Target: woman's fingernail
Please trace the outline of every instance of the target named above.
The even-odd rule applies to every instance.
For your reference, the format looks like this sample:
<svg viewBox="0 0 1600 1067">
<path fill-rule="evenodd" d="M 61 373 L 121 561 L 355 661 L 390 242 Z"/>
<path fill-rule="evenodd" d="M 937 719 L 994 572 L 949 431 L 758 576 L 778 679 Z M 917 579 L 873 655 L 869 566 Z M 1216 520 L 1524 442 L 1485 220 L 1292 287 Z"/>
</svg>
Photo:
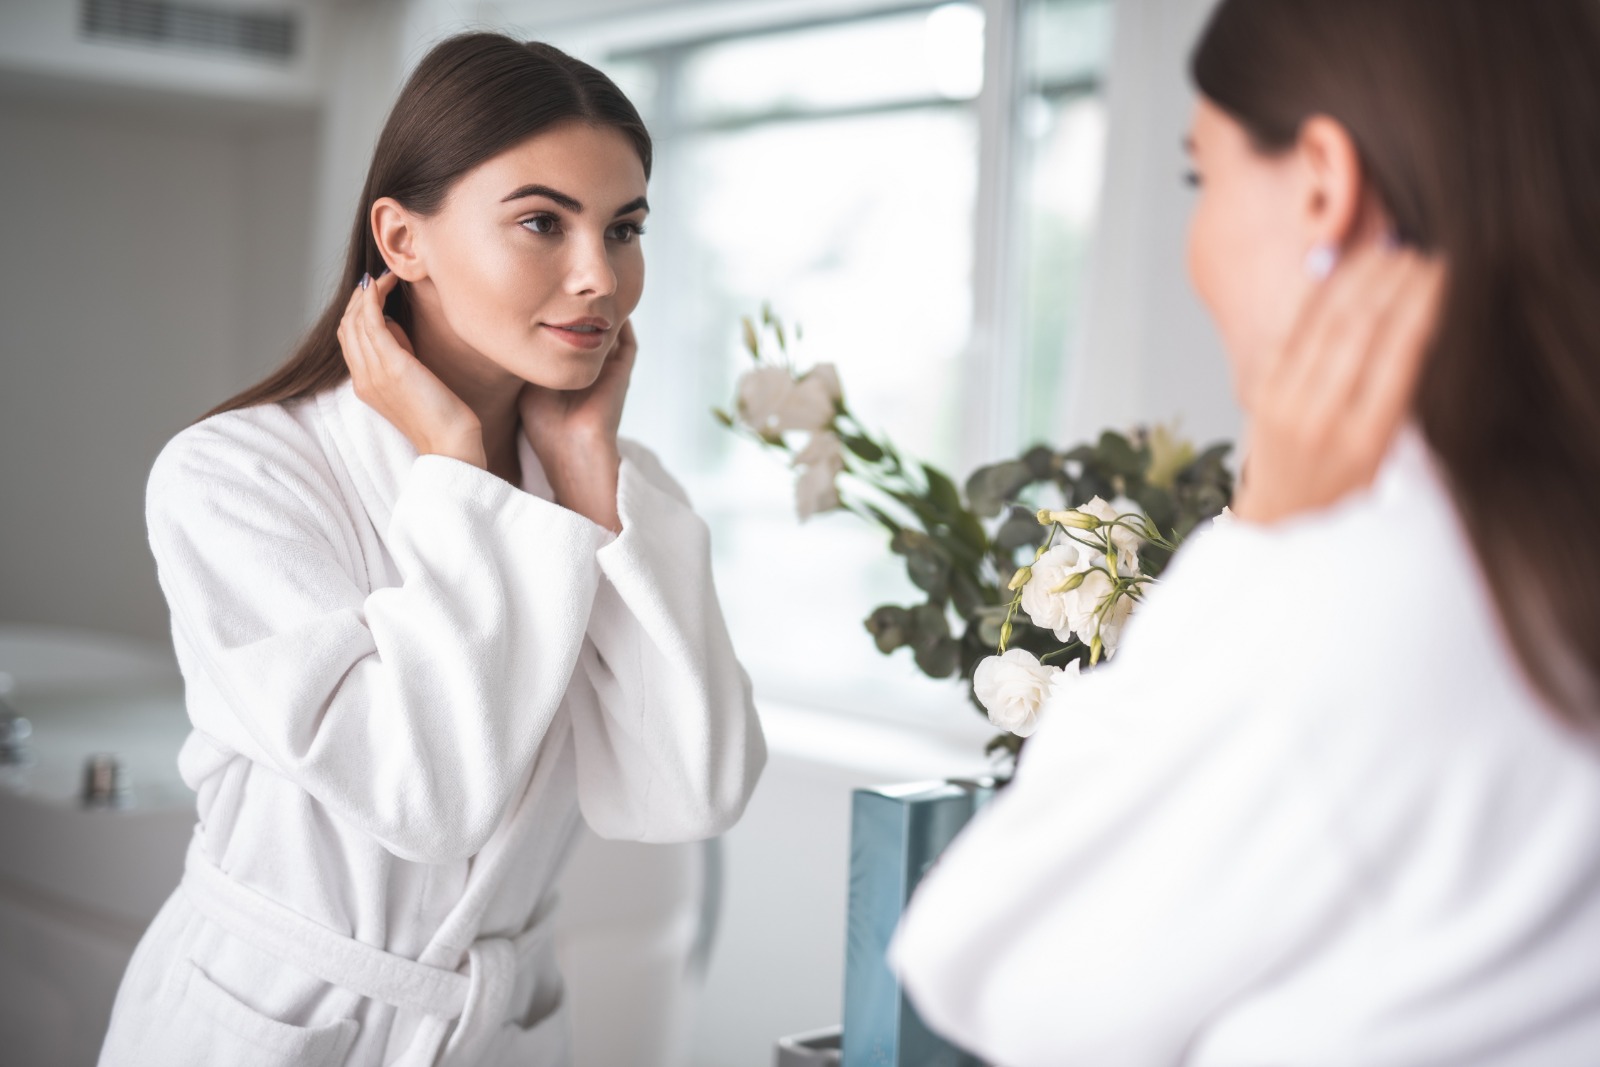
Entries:
<svg viewBox="0 0 1600 1067">
<path fill-rule="evenodd" d="M 366 290 L 369 286 L 372 280 L 370 273 L 364 273 L 359 283 L 359 287 L 363 290 Z"/>
</svg>

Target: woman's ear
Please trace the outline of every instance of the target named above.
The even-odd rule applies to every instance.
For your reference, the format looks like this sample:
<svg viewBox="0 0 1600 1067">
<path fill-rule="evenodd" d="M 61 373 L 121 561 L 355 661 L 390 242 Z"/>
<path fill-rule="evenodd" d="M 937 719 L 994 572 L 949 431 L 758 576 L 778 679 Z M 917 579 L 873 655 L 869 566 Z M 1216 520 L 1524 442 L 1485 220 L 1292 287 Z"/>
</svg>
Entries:
<svg viewBox="0 0 1600 1067">
<path fill-rule="evenodd" d="M 1295 149 L 1304 177 L 1303 218 L 1313 243 L 1340 249 L 1358 234 L 1365 197 L 1365 178 L 1359 152 L 1345 127 L 1332 118 L 1316 115 L 1302 123 Z"/>
<path fill-rule="evenodd" d="M 419 240 L 420 235 L 419 218 L 391 197 L 383 197 L 375 201 L 370 211 L 369 222 L 379 251 L 390 271 L 406 282 L 417 282 L 427 277 L 427 271 Z"/>
</svg>

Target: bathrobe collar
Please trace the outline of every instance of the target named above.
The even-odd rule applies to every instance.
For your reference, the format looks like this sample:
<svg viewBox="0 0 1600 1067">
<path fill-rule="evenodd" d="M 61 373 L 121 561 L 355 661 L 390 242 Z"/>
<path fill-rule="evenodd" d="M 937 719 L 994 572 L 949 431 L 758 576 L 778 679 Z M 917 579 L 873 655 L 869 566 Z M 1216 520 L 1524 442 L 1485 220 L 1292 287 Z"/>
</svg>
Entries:
<svg viewBox="0 0 1600 1067">
<path fill-rule="evenodd" d="M 362 504 L 378 531 L 386 530 L 395 504 L 418 452 L 401 431 L 356 395 L 352 382 L 348 378 L 338 386 L 318 394 L 316 400 L 327 430 L 350 476 Z M 525 434 L 516 435 L 523 491 L 551 500 L 554 493 Z"/>
</svg>

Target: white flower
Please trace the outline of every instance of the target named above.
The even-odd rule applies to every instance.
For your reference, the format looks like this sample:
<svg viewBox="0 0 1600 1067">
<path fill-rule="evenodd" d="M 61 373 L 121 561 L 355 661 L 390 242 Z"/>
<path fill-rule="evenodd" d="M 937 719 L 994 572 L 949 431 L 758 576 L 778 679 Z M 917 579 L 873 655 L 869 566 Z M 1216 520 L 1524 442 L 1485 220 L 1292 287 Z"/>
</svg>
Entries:
<svg viewBox="0 0 1600 1067">
<path fill-rule="evenodd" d="M 1030 736 L 1037 727 L 1039 712 L 1061 670 L 1041 663 L 1030 653 L 1021 649 L 1012 649 L 1001 655 L 988 657 L 978 664 L 973 678 L 974 692 L 994 725 L 1022 737 Z"/>
<path fill-rule="evenodd" d="M 831 425 L 835 415 L 836 403 L 840 397 L 839 380 L 832 364 L 821 364 L 792 385 L 779 407 L 776 415 L 777 429 L 782 432 L 791 430 L 813 432 Z"/>
<path fill-rule="evenodd" d="M 1099 636 L 1105 656 L 1113 655 L 1120 640 L 1123 630 L 1136 602 L 1124 592 L 1110 608 L 1104 605 L 1116 588 L 1106 569 L 1106 557 L 1099 552 L 1081 545 L 1057 545 L 1033 564 L 1030 579 L 1022 588 L 1021 607 L 1035 624 L 1053 631 L 1058 639 L 1065 642 L 1074 638 L 1089 646 Z M 1136 554 L 1130 559 L 1119 553 L 1118 574 L 1125 578 L 1138 573 Z"/>
<path fill-rule="evenodd" d="M 1119 565 L 1129 558 L 1137 559 L 1137 550 L 1143 539 L 1138 533 L 1124 525 L 1111 525 L 1123 515 L 1142 516 L 1143 512 L 1139 505 L 1130 499 L 1120 498 L 1114 503 L 1110 503 L 1097 496 L 1076 510 L 1095 516 L 1104 524 L 1101 528 L 1110 538 L 1117 551 Z M 1132 524 L 1137 527 L 1136 521 Z"/>
<path fill-rule="evenodd" d="M 831 425 L 835 415 L 837 402 L 842 395 L 837 371 L 832 364 L 820 364 L 797 381 L 786 367 L 764 366 L 754 368 L 740 377 L 737 389 L 737 405 L 740 418 L 750 428 L 763 435 L 793 431 L 816 432 Z"/>
<path fill-rule="evenodd" d="M 737 384 L 737 400 L 738 414 L 747 426 L 759 433 L 769 432 L 780 408 L 793 386 L 793 381 L 788 371 L 781 367 L 764 366 L 752 369 L 741 376 Z"/>
<path fill-rule="evenodd" d="M 795 458 L 793 463 L 800 471 L 796 481 L 796 503 L 799 516 L 803 521 L 817 513 L 838 508 L 841 504 L 836 485 L 836 478 L 846 465 L 841 442 L 836 434 L 828 430 L 814 432 L 805 448 Z"/>
<path fill-rule="evenodd" d="M 816 385 L 823 390 L 831 402 L 836 403 L 842 400 L 842 387 L 835 364 L 830 363 L 816 364 L 804 377 L 804 381 L 815 381 Z"/>
<path fill-rule="evenodd" d="M 1229 526 L 1235 524 L 1237 520 L 1230 506 L 1224 506 L 1221 512 L 1212 519 L 1212 526 L 1218 528 Z"/>
<path fill-rule="evenodd" d="M 1113 581 L 1101 569 L 1087 571 L 1081 586 L 1067 594 L 1067 626 L 1084 645 L 1091 645 L 1097 636 L 1101 641 L 1104 653 L 1108 658 L 1116 651 L 1124 627 L 1133 610 L 1135 601 L 1126 594 L 1120 595 L 1113 606 L 1105 607 L 1106 601 L 1114 592 Z"/>
<path fill-rule="evenodd" d="M 1069 609 L 1077 602 L 1072 593 L 1055 591 L 1073 576 L 1087 570 L 1092 564 L 1093 553 L 1071 543 L 1053 547 L 1033 564 L 1031 576 L 1022 589 L 1021 607 L 1034 624 L 1054 631 L 1061 641 L 1071 640 L 1071 631 L 1068 621 Z"/>
</svg>

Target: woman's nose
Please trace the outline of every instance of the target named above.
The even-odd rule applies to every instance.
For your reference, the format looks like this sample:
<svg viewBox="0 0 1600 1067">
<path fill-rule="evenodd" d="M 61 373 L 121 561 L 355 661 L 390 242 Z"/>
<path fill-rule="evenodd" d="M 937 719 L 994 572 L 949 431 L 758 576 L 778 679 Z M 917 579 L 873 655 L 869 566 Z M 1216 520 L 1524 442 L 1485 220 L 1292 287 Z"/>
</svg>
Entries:
<svg viewBox="0 0 1600 1067">
<path fill-rule="evenodd" d="M 573 242 L 570 246 L 572 256 L 568 268 L 568 290 L 577 295 L 609 296 L 616 288 L 616 274 L 612 266 L 606 241 L 603 236 Z"/>
</svg>

